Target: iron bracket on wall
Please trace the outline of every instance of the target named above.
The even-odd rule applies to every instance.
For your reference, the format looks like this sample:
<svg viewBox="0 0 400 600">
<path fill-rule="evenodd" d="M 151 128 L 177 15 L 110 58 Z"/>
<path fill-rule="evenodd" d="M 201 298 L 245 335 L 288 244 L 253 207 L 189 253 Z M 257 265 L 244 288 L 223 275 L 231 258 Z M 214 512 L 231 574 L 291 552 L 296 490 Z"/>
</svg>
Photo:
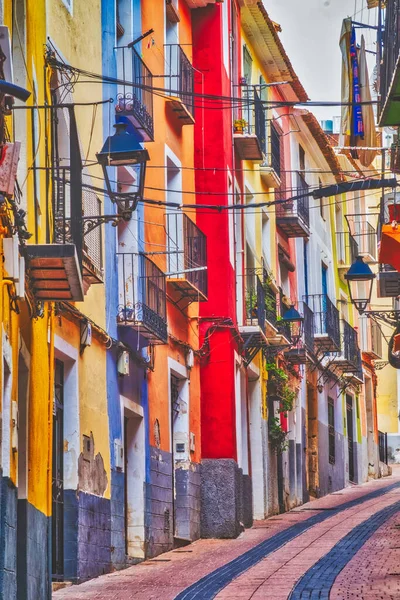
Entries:
<svg viewBox="0 0 400 600">
<path fill-rule="evenodd" d="M 95 216 L 82 216 L 83 224 L 83 235 L 86 235 L 102 224 L 112 222 L 113 226 L 116 227 L 120 221 L 125 219 L 120 215 L 99 215 Z"/>
<path fill-rule="evenodd" d="M 279 354 L 291 348 L 291 344 L 284 344 L 286 345 L 266 346 L 262 348 L 263 354 L 266 360 L 276 357 Z"/>
<path fill-rule="evenodd" d="M 387 366 L 389 363 L 388 361 L 382 360 L 380 361 L 374 361 L 374 367 L 375 371 L 380 370 Z"/>
<path fill-rule="evenodd" d="M 400 322 L 400 310 L 396 310 L 384 310 L 380 311 L 378 310 L 364 311 L 363 314 L 369 318 L 374 318 L 382 321 L 394 327 L 398 326 Z"/>
</svg>

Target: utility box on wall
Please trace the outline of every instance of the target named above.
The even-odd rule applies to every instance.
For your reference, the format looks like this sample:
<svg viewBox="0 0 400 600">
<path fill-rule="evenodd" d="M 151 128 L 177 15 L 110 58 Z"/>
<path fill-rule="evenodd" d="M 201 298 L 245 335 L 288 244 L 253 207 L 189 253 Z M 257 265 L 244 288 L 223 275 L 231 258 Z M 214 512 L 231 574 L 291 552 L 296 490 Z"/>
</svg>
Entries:
<svg viewBox="0 0 400 600">
<path fill-rule="evenodd" d="M 122 471 L 124 467 L 124 448 L 122 444 L 119 440 L 115 440 L 114 443 L 114 449 L 115 467 L 120 470 Z"/>
</svg>

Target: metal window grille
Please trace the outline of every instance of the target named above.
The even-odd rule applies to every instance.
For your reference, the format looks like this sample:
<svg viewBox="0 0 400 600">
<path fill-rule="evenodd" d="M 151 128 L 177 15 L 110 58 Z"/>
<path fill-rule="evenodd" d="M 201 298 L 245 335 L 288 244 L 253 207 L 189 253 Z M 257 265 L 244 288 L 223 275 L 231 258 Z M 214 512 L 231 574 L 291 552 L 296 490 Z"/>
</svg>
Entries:
<svg viewBox="0 0 400 600">
<path fill-rule="evenodd" d="M 165 56 L 167 81 L 165 86 L 169 89 L 171 96 L 178 96 L 189 112 L 194 116 L 194 69 L 187 56 L 180 45 L 176 44 L 167 44 L 165 47 Z"/>
<path fill-rule="evenodd" d="M 185 278 L 195 287 L 206 296 L 208 279 L 206 270 L 192 271 L 187 270 L 207 266 L 207 238 L 195 223 L 184 214 L 175 210 L 175 212 L 166 213 L 167 225 L 167 269 L 169 273 L 173 273 L 172 277 Z"/>
<path fill-rule="evenodd" d="M 335 464 L 335 416 L 334 401 L 332 397 L 328 397 L 328 424 L 329 446 L 329 464 Z"/>
<path fill-rule="evenodd" d="M 121 87 L 117 97 L 116 110 L 117 115 L 126 116 L 130 119 L 146 141 L 152 141 L 154 136 L 153 95 L 152 91 L 153 81 L 153 75 L 144 62 L 138 53 L 134 48 L 122 47 L 118 49 L 119 67 L 124 83 Z M 130 84 L 131 81 L 134 85 Z"/>
</svg>

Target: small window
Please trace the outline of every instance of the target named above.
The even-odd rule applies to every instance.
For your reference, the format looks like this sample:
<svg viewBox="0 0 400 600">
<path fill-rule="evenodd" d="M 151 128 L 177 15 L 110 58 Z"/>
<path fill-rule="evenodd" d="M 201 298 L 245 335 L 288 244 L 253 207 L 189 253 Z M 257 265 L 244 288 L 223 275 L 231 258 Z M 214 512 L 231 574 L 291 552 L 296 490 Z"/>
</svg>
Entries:
<svg viewBox="0 0 400 600">
<path fill-rule="evenodd" d="M 320 215 L 323 220 L 326 220 L 325 213 L 325 199 L 326 198 L 322 197 L 319 199 L 320 211 Z M 322 185 L 321 179 L 319 179 L 319 180 L 319 186 L 321 189 Z"/>
<path fill-rule="evenodd" d="M 253 61 L 250 53 L 245 44 L 243 47 L 243 75 L 246 80 L 246 84 L 249 85 L 251 84 L 252 72 L 252 63 Z"/>
<path fill-rule="evenodd" d="M 73 0 L 62 0 L 63 3 L 69 12 L 72 14 L 73 4 Z"/>
<path fill-rule="evenodd" d="M 299 169 L 304 175 L 305 169 L 305 152 L 302 146 L 300 144 L 299 147 Z"/>
<path fill-rule="evenodd" d="M 335 422 L 334 405 L 334 401 L 332 397 L 328 397 L 328 423 L 329 445 L 329 464 L 335 464 Z"/>
</svg>

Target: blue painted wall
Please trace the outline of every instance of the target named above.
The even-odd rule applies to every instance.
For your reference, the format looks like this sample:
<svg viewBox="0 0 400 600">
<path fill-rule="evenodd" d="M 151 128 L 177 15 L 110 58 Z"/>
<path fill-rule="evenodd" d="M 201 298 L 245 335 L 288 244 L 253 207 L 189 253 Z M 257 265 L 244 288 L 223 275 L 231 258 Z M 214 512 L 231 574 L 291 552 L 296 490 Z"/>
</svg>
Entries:
<svg viewBox="0 0 400 600">
<path fill-rule="evenodd" d="M 126 564 L 125 547 L 124 481 L 125 474 L 115 468 L 114 440 L 123 441 L 123 416 L 120 404 L 120 384 L 117 368 L 118 350 L 114 347 L 107 352 L 107 387 L 111 465 L 111 543 L 112 549 L 111 560 L 114 567 L 121 568 Z M 117 246 L 117 230 L 110 225 L 105 225 L 105 274 L 106 296 L 106 320 L 108 333 L 115 339 L 121 340 L 132 348 L 137 348 L 136 332 L 118 329 L 116 318 L 118 311 Z M 103 74 L 113 77 L 117 76 L 116 30 L 115 0 L 101 0 L 102 14 Z M 144 410 L 146 441 L 146 480 L 150 476 L 150 461 L 148 447 L 148 426 L 147 383 L 143 369 L 131 366 L 131 370 L 134 378 L 140 379 L 136 382 L 140 389 L 140 401 Z M 134 0 L 131 5 L 132 11 L 134 37 L 141 35 L 141 7 L 140 0 Z M 104 140 L 113 130 L 110 118 L 114 120 L 114 105 L 110 110 L 103 110 L 103 128 Z M 116 98 L 117 85 L 104 83 L 103 88 L 103 99 Z M 144 240 L 143 205 L 139 204 L 135 216 L 140 221 L 139 230 L 139 240 Z M 104 214 L 115 213 L 115 207 L 109 198 L 104 197 Z M 137 133 L 129 127 L 129 133 Z M 142 246 L 139 251 L 145 250 Z"/>
</svg>

